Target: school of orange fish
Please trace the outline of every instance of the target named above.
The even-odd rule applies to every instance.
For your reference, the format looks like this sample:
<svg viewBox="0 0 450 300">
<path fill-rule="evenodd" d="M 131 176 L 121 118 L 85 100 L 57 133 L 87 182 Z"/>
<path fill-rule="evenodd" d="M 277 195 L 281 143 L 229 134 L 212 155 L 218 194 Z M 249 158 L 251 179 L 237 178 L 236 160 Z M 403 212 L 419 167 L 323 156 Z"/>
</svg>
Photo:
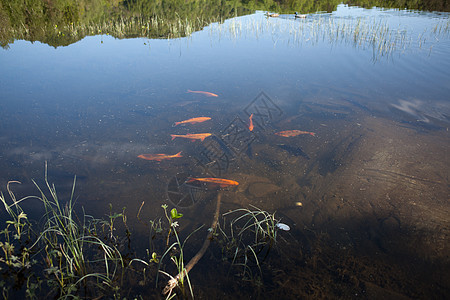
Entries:
<svg viewBox="0 0 450 300">
<path fill-rule="evenodd" d="M 226 187 L 239 185 L 240 184 L 236 181 L 220 178 L 189 178 L 186 183 L 198 182 L 202 182 L 213 186 L 217 186 L 221 188 Z M 159 161 L 182 157 L 181 151 L 173 155 L 163 154 L 144 154 L 138 155 L 138 159 L 139 158 L 151 161 Z M 191 134 L 179 135 L 171 134 L 172 140 L 176 138 L 184 138 L 189 139 L 193 141 L 197 140 L 204 141 L 208 137 L 212 135 L 211 133 L 199 133 L 195 134 Z M 274 133 L 276 135 L 286 137 L 292 137 L 305 134 L 315 136 L 315 132 L 311 132 L 296 130 L 288 130 Z M 173 123 L 173 127 L 184 124 L 194 124 L 204 122 L 212 119 L 209 117 L 197 117 Z M 189 93 L 193 93 L 200 94 L 204 95 L 208 97 L 218 97 L 218 95 L 210 92 L 200 91 L 196 91 L 188 90 Z M 254 131 L 253 117 L 253 113 L 249 117 L 249 122 L 248 127 L 249 131 Z"/>
</svg>

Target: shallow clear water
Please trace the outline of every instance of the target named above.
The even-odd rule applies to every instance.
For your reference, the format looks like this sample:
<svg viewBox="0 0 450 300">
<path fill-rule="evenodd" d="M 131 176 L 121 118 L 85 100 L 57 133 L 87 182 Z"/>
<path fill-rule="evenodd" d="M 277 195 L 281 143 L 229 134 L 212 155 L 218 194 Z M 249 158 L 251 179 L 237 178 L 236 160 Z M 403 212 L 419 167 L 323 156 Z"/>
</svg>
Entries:
<svg viewBox="0 0 450 300">
<path fill-rule="evenodd" d="M 416 298 L 448 295 L 448 281 L 439 277 L 448 265 L 448 191 L 450 91 L 450 38 L 448 14 L 348 7 L 341 4 L 334 13 L 309 15 L 306 19 L 295 19 L 292 14 L 269 19 L 261 12 L 212 24 L 186 38 L 172 39 L 116 39 L 107 35 L 87 37 L 70 46 L 54 48 L 38 42 L 16 41 L 0 53 L 0 120 L 0 186 L 5 187 L 9 180 L 21 180 L 20 194 L 34 192 L 30 179 L 42 181 L 46 161 L 50 179 L 65 196 L 70 192 L 73 176 L 77 175 L 77 203 L 91 215 L 106 216 L 110 203 L 118 210 L 127 207 L 129 225 L 135 233 L 134 248 L 137 253 L 145 253 L 148 229 L 135 217 L 139 210 L 140 219 L 152 219 L 162 216 L 161 204 L 179 204 L 185 216 L 180 222 L 185 236 L 198 225 L 211 223 L 215 195 L 201 190 L 179 190 L 176 180 L 182 183 L 189 176 L 226 178 L 238 181 L 240 185 L 223 192 L 222 212 L 251 205 L 272 212 L 292 228 L 290 232 L 281 232 L 279 249 L 270 253 L 265 270 L 266 295 L 332 297 L 398 295 Z M 226 271 L 216 271 L 222 267 L 213 244 L 211 253 L 193 269 L 191 278 L 200 296 L 227 294 L 237 298 L 243 295 L 264 296 L 238 290 L 240 286 L 227 283 L 213 291 L 207 286 L 219 278 L 227 282 Z M 183 157 L 158 162 L 139 159 L 138 155 L 146 153 L 174 154 L 181 150 Z M 178 138 L 171 141 L 170 134 L 211 133 L 203 142 Z M 174 127 L 172 123 L 200 116 L 212 117 L 211 121 Z M 275 132 L 294 129 L 316 133 L 294 137 L 278 137 Z M 192 255 L 202 243 L 199 235 L 187 251 Z M 255 129 L 251 132 L 247 129 L 249 114 L 254 114 Z M 219 97 L 209 97 L 187 91 L 197 90 L 215 93 Z M 196 204 L 178 201 L 185 195 Z"/>
</svg>

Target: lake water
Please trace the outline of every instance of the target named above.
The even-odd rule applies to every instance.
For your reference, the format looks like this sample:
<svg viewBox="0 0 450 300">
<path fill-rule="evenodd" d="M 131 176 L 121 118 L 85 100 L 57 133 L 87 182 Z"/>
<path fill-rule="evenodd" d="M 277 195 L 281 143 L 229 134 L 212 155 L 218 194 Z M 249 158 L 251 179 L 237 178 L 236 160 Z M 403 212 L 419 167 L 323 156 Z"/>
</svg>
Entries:
<svg viewBox="0 0 450 300">
<path fill-rule="evenodd" d="M 55 48 L 43 43 L 17 40 L 0 52 L 0 186 L 4 193 L 9 180 L 21 181 L 13 189 L 20 197 L 36 193 L 32 178 L 42 185 L 47 162 L 49 181 L 54 183 L 63 200 L 68 198 L 75 174 L 78 178 L 75 191 L 77 209 L 100 218 L 108 218 L 110 204 L 118 213 L 126 206 L 127 225 L 132 235 L 126 253 L 142 258 L 148 249 L 162 255 L 164 239 L 150 243 L 149 220 L 164 219 L 163 203 L 182 212 L 179 235 L 183 239 L 201 225 L 206 225 L 190 237 L 184 248 L 186 262 L 200 249 L 214 215 L 217 192 L 202 185 L 184 183 L 191 177 L 216 177 L 237 181 L 240 185 L 222 190 L 221 214 L 240 208 L 259 209 L 275 214 L 276 218 L 290 227 L 290 231 L 278 230 L 276 244 L 266 255 L 258 256 L 261 270 L 249 263 L 247 272 L 233 265 L 219 239 L 213 240 L 207 252 L 189 274 L 196 299 L 235 298 L 399 298 L 443 299 L 449 296 L 449 198 L 450 34 L 448 13 L 340 6 L 334 12 L 310 14 L 304 19 L 287 14 L 269 18 L 261 11 L 211 24 L 187 37 L 171 39 L 130 38 L 118 39 L 106 34 L 88 36 L 75 43 Z M 131 282 L 128 297 L 139 294 L 157 298 L 167 278 L 161 276 L 157 289 L 153 280 Z M 142 154 L 175 154 L 181 151 L 182 157 L 157 162 L 137 158 Z M 202 116 L 212 119 L 202 123 L 173 126 L 175 122 Z M 203 141 L 170 137 L 195 133 L 212 133 Z M 314 132 L 287 138 L 274 133 L 288 130 Z M 225 230 L 232 216 L 227 215 L 218 221 Z M 167 272 L 176 275 L 169 259 L 165 266 Z M 189 90 L 211 92 L 219 96 L 213 97 Z M 39 203 L 26 204 L 40 213 Z M 253 113 L 254 131 L 247 129 Z M 117 235 L 124 233 L 124 226 L 118 224 Z"/>
</svg>

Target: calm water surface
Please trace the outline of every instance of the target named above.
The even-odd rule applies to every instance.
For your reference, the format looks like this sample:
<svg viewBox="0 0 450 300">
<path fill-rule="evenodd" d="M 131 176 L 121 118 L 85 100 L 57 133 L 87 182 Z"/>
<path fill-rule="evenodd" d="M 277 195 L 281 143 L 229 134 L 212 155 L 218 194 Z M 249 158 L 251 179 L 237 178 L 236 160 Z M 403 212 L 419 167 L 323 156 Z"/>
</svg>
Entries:
<svg viewBox="0 0 450 300">
<path fill-rule="evenodd" d="M 449 195 L 450 38 L 448 14 L 350 7 L 339 5 L 336 12 L 308 15 L 307 19 L 295 19 L 292 14 L 269 19 L 261 12 L 212 24 L 189 37 L 176 39 L 116 39 L 108 35 L 89 36 L 70 46 L 54 48 L 39 42 L 16 41 L 0 53 L 0 185 L 3 191 L 8 180 L 19 180 L 23 185 L 14 187 L 21 196 L 36 192 L 30 180 L 42 182 L 47 161 L 49 181 L 54 182 L 63 197 L 68 195 L 75 174 L 77 204 L 90 214 L 100 217 L 108 215 L 110 202 L 118 212 L 125 206 L 132 234 L 132 252 L 143 255 L 149 246 L 148 225 L 138 220 L 152 220 L 162 216 L 161 204 L 177 205 L 184 216 L 180 221 L 183 238 L 202 224 L 210 225 L 215 205 L 215 192 L 177 186 L 189 177 L 219 177 L 238 181 L 240 186 L 223 191 L 222 213 L 232 209 L 257 207 L 273 213 L 292 229 L 287 232 L 279 231 L 279 245 L 264 259 L 262 285 L 228 272 L 229 264 L 221 261 L 220 245 L 215 243 L 190 274 L 195 292 L 200 298 L 241 297 L 267 298 L 336 297 L 444 298 L 449 295 L 448 267 Z M 158 162 L 139 159 L 138 155 L 146 153 L 174 154 L 181 151 L 184 157 Z M 170 134 L 211 133 L 204 141 L 172 140 Z M 185 247 L 189 258 L 199 249 L 206 233 L 203 229 Z M 211 121 L 174 127 L 172 123 L 200 116 L 212 117 Z M 273 134 L 285 130 L 303 130 L 316 134 L 284 137 Z M 188 90 L 213 92 L 219 97 L 208 97 Z M 247 128 L 251 113 L 255 124 L 252 133 Z"/>
</svg>

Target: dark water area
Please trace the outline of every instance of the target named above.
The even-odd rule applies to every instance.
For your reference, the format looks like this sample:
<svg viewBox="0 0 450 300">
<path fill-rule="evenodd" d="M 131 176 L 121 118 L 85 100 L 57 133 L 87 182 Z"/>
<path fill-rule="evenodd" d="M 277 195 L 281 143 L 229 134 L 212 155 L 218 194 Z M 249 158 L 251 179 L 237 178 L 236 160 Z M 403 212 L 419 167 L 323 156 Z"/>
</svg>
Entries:
<svg viewBox="0 0 450 300">
<path fill-rule="evenodd" d="M 37 41 L 15 40 L 0 52 L 0 190 L 6 195 L 7 181 L 16 180 L 23 183 L 11 185 L 18 198 L 38 194 L 32 180 L 43 186 L 46 163 L 49 182 L 54 183 L 62 201 L 69 198 L 76 174 L 76 212 L 107 219 L 111 208 L 127 215 L 126 227 L 118 221 L 116 235 L 124 235 L 126 228 L 131 232 L 129 242 L 122 245 L 127 256 L 146 257 L 148 251 L 164 255 L 165 236 L 152 239 L 148 220 L 165 220 L 162 204 L 181 212 L 179 235 L 183 240 L 200 226 L 205 226 L 190 236 L 183 249 L 186 262 L 200 249 L 213 219 L 218 191 L 201 184 L 186 184 L 190 177 L 226 178 L 240 183 L 222 190 L 219 225 L 226 231 L 232 217 L 225 212 L 243 208 L 265 210 L 290 227 L 289 231 L 277 230 L 277 243 L 258 252 L 259 268 L 250 255 L 247 267 L 235 267 L 219 238 L 213 239 L 205 255 L 189 273 L 195 299 L 256 299 L 349 298 L 444 299 L 450 296 L 449 267 L 449 214 L 450 23 L 448 13 L 382 8 L 369 9 L 340 4 L 331 12 L 309 13 L 304 19 L 280 10 L 280 17 L 267 17 L 263 10 L 209 24 L 185 37 L 159 39 L 144 37 L 118 39 L 108 34 L 89 35 L 70 45 L 54 47 Z M 162 274 L 155 288 L 156 264 L 147 269 L 148 279 L 128 274 L 125 297 L 163 298 L 161 291 L 168 279 Z M 31 218 L 39 219 L 43 211 L 38 200 L 23 201 L 23 208 Z M 142 154 L 175 154 L 181 151 L 182 156 L 155 162 L 137 158 Z M 170 137 L 197 133 L 212 133 L 202 141 Z M 196 117 L 211 117 L 206 122 L 173 126 L 177 122 Z M 287 137 L 275 134 L 289 129 L 314 133 Z M 177 273 L 169 258 L 162 266 L 174 277 Z M 253 113 L 254 130 L 249 130 L 249 117 Z M 190 91 L 214 92 L 216 97 Z M 2 206 L 2 220 L 7 219 Z"/>
</svg>

